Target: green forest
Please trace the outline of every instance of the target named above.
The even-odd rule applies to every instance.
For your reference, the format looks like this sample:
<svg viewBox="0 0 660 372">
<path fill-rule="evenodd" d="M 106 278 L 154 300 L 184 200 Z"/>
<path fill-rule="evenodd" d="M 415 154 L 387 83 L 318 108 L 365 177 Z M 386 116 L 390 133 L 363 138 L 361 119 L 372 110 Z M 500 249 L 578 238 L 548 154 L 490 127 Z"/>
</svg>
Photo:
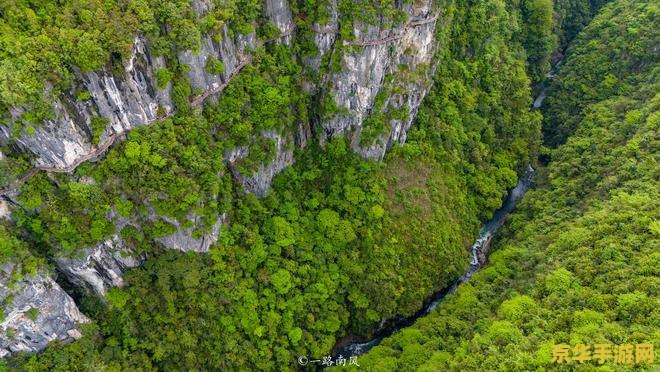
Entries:
<svg viewBox="0 0 660 372">
<path fill-rule="evenodd" d="M 536 189 L 529 192 L 498 239 L 488 265 L 447 299 L 437 311 L 382 343 L 360 360 L 367 370 L 535 370 L 547 368 L 553 345 L 629 344 L 652 343 L 658 347 L 658 265 L 659 253 L 657 163 L 659 115 L 657 54 L 652 51 L 657 42 L 657 31 L 653 30 L 658 8 L 649 2 L 615 1 L 604 9 L 577 38 L 568 51 L 568 58 L 552 88 L 544 121 L 544 131 L 550 139 L 561 134 L 562 144 L 549 150 L 550 163 L 539 170 Z M 616 363 L 612 354 L 598 370 L 634 370 L 632 364 Z M 585 370 L 599 363 L 583 362 Z M 648 362 L 636 368 L 652 370 Z M 576 86 L 585 89 L 577 95 Z M 575 360 L 570 368 L 581 366 Z"/>
<path fill-rule="evenodd" d="M 19 353 L 0 360 L 0 369 L 21 371 L 224 370 L 313 370 L 298 363 L 299 356 L 320 359 L 346 339 L 366 340 L 374 336 L 383 320 L 414 315 L 434 293 L 448 287 L 468 269 L 471 245 L 530 164 L 536 169 L 534 184 L 492 242 L 487 264 L 432 311 L 357 358 L 361 370 L 384 371 L 650 370 L 657 368 L 653 361 L 621 362 L 614 356 L 561 365 L 552 362 L 554 345 L 660 345 L 659 279 L 660 205 L 658 154 L 659 125 L 658 4 L 648 0 L 430 0 L 430 13 L 438 16 L 432 36 L 434 48 L 429 86 L 402 144 L 394 143 L 382 160 L 365 158 L 354 152 L 352 135 L 324 138 L 320 122 L 346 112 L 324 93 L 332 88 L 330 76 L 342 76 L 352 53 L 360 53 L 360 27 L 401 28 L 410 23 L 408 11 L 418 1 L 288 1 L 295 29 L 290 44 L 278 41 L 281 31 L 267 14 L 267 2 L 252 0 L 205 1 L 209 8 L 200 13 L 199 1 L 107 0 L 9 0 L 0 2 L 0 127 L 12 131 L 0 147 L 0 191 L 16 184 L 10 218 L 0 218 L 0 262 L 14 267 L 1 286 L 13 289 L 24 277 L 58 271 L 56 257 L 77 257 L 114 236 L 120 236 L 134 254 L 146 257 L 145 263 L 122 273 L 126 286 L 111 288 L 103 298 L 58 276 L 57 280 L 91 321 L 80 326 L 82 337 L 73 342 L 54 341 L 39 353 Z M 98 159 L 80 164 L 72 173 L 39 171 L 28 177 L 35 157 L 21 148 L 21 141 L 57 115 L 52 108 L 56 96 L 89 103 L 91 96 L 77 81 L 86 73 L 103 70 L 121 75 L 137 34 L 147 38 L 153 57 L 162 57 L 168 66 L 155 71 L 157 89 L 170 89 L 174 112 L 153 125 L 136 127 Z M 255 37 L 248 63 L 217 96 L 198 107 L 192 104 L 203 92 L 192 87 L 188 67 L 177 58 L 183 51 L 201 52 L 207 36 L 219 44 L 223 37 L 241 40 Z M 291 138 L 303 122 L 312 126 L 307 146 L 287 145 L 296 161 L 276 175 L 264 196 L 247 192 L 235 176 L 254 176 L 278 156 L 277 144 L 263 132 Z M 169 250 L 157 241 L 176 232 L 175 221 L 201 239 L 221 217 L 224 221 L 218 239 L 206 253 Z M 364 123 L 363 143 L 387 134 L 388 123 L 411 115 L 380 110 L 386 94 L 406 96 L 405 88 L 386 83 Z M 335 44 L 314 69 L 308 61 L 320 52 L 316 42 L 318 25 L 328 24 L 338 18 Z M 89 141 L 97 145 L 108 120 L 98 116 L 90 123 Z M 228 67 L 217 59 L 206 59 L 206 74 L 222 77 Z M 246 146 L 250 154 L 228 166 L 228 152 Z M 548 93 L 541 109 L 531 109 L 535 96 Z M 0 339 L 16 337 L 2 327 Z M 132 222 L 118 229 L 122 218 Z"/>
</svg>

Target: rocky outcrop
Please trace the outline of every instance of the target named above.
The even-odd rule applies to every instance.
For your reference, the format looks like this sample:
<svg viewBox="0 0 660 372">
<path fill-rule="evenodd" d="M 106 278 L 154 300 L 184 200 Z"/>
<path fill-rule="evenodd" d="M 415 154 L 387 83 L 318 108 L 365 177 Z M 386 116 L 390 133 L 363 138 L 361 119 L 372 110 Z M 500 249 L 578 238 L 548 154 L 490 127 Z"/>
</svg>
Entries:
<svg viewBox="0 0 660 372">
<path fill-rule="evenodd" d="M 261 164 L 258 169 L 249 175 L 243 174 L 238 170 L 237 163 L 248 156 L 250 149 L 246 146 L 241 146 L 226 154 L 226 159 L 234 177 L 244 190 L 261 197 L 265 195 L 274 177 L 285 168 L 293 164 L 294 160 L 293 151 L 293 143 L 296 142 L 303 147 L 306 140 L 307 133 L 305 127 L 301 126 L 296 140 L 281 135 L 275 131 L 265 131 L 260 135 L 274 143 L 274 151 L 273 160 L 265 164 Z"/>
<path fill-rule="evenodd" d="M 60 169 L 68 168 L 78 160 L 94 152 L 97 147 L 92 144 L 93 122 L 103 118 L 108 123 L 100 137 L 100 146 L 134 127 L 151 123 L 158 118 L 159 109 L 166 113 L 173 109 L 170 99 L 169 86 L 164 89 L 157 89 L 154 75 L 156 70 L 165 66 L 164 58 L 151 56 L 145 39 L 139 36 L 134 41 L 131 57 L 125 62 L 123 74 L 116 76 L 110 71 L 106 69 L 96 72 L 84 73 L 76 72 L 77 84 L 69 93 L 57 98 L 54 104 L 54 118 L 46 121 L 35 129 L 34 134 L 24 133 L 14 140 L 17 146 L 34 154 L 36 164 L 42 167 Z M 0 126 L 0 142 L 9 142 L 12 124 L 8 126 Z M 24 108 L 14 108 L 11 113 L 13 118 L 12 123 L 20 119 Z M 90 98 L 86 100 L 79 100 L 74 95 L 74 91 L 87 91 Z"/>
<path fill-rule="evenodd" d="M 281 42 L 287 45 L 291 45 L 292 38 L 291 34 L 295 26 L 293 20 L 290 7 L 289 6 L 287 0 L 265 0 L 265 18 L 274 24 L 283 36 Z"/>
<path fill-rule="evenodd" d="M 8 202 L 2 198 L 0 198 L 0 219 L 9 218 L 11 214 L 11 212 L 10 207 Z"/>
<path fill-rule="evenodd" d="M 89 320 L 78 310 L 75 303 L 47 273 L 41 272 L 27 276 L 18 282 L 11 282 L 10 275 L 13 268 L 13 264 L 7 264 L 3 267 L 0 282 L 0 300 L 3 304 L 3 317 L 0 323 L 0 358 L 18 352 L 30 352 L 39 351 L 45 348 L 49 342 L 56 340 L 63 341 L 72 341 L 82 336 L 77 326 Z"/>
<path fill-rule="evenodd" d="M 339 20 L 337 10 L 337 2 L 334 0 L 330 2 L 329 11 L 329 19 L 328 23 L 322 25 L 317 23 L 313 25 L 314 37 L 314 41 L 317 47 L 318 51 L 317 55 L 307 60 L 307 64 L 317 71 L 319 71 L 322 58 L 331 51 L 337 38 L 338 34 Z"/>
<path fill-rule="evenodd" d="M 432 9 L 432 0 L 414 2 L 403 6 L 403 10 L 408 14 L 408 20 L 405 24 L 392 28 L 386 28 L 380 25 L 356 25 L 354 32 L 356 41 L 343 41 L 343 45 L 348 51 L 343 54 L 341 72 L 331 75 L 325 79 L 329 86 L 325 94 L 335 101 L 341 113 L 320 122 L 325 136 L 350 135 L 353 150 L 365 157 L 380 159 L 394 142 L 403 142 L 421 101 L 430 88 L 434 50 L 433 37 L 437 18 Z M 380 134 L 373 143 L 361 144 L 361 134 L 365 120 L 375 110 L 396 112 L 407 111 L 406 118 L 390 120 L 386 132 Z M 316 42 L 321 55 L 325 54 L 336 41 L 331 31 L 338 29 L 337 18 L 333 9 L 330 25 L 316 25 L 317 30 Z M 392 94 L 386 91 L 384 101 L 381 107 L 375 107 L 376 96 L 385 89 L 392 89 L 395 84 L 404 93 Z M 387 86 L 385 78 L 392 74 L 395 78 L 392 86 Z"/>
<path fill-rule="evenodd" d="M 215 41 L 213 36 L 207 35 L 202 38 L 201 48 L 198 52 L 188 51 L 181 52 L 178 57 L 180 63 L 187 65 L 189 68 L 187 74 L 192 88 L 204 91 L 216 89 L 222 85 L 227 83 L 229 79 L 236 71 L 241 62 L 246 58 L 247 50 L 252 49 L 256 47 L 256 39 L 254 33 L 246 36 L 240 35 L 235 39 L 231 38 L 227 25 L 222 28 L 220 41 Z M 206 68 L 208 61 L 219 60 L 224 66 L 224 72 L 220 74 L 212 74 L 208 72 Z"/>
<path fill-rule="evenodd" d="M 195 232 L 201 224 L 201 220 L 195 216 L 189 216 L 189 220 L 192 222 L 192 226 L 187 228 L 182 227 L 180 223 L 174 219 L 166 217 L 161 217 L 176 228 L 176 233 L 163 237 L 154 239 L 167 248 L 177 250 L 184 252 L 208 252 L 211 246 L 217 242 L 221 227 L 225 218 L 224 214 L 217 219 L 212 227 L 211 231 L 200 236 L 196 236 Z"/>
<path fill-rule="evenodd" d="M 74 257 L 65 257 L 63 256 L 55 258 L 58 267 L 66 276 L 72 284 L 85 288 L 89 288 L 100 297 L 104 296 L 111 287 L 121 287 L 125 284 L 122 275 L 127 269 L 140 266 L 144 260 L 144 256 L 136 256 L 126 245 L 123 239 L 115 235 L 97 246 L 84 250 Z"/>
<path fill-rule="evenodd" d="M 72 284 L 89 289 L 102 299 L 111 287 L 122 287 L 125 283 L 123 275 L 126 270 L 140 266 L 147 256 L 137 254 L 129 247 L 124 239 L 117 235 L 114 235 L 97 246 L 83 250 L 72 257 L 60 256 L 54 258 L 59 270 L 63 273 Z M 209 232 L 197 237 L 194 232 L 201 226 L 201 220 L 194 216 L 190 216 L 191 227 L 184 229 L 177 220 L 166 217 L 161 217 L 176 228 L 176 233 L 162 237 L 154 239 L 167 248 L 187 252 L 208 252 L 210 246 L 217 241 L 225 216 L 221 215 L 217 220 Z M 120 231 L 128 225 L 136 226 L 137 224 L 112 212 L 107 217 L 114 220 L 116 230 Z M 151 212 L 150 219 L 157 219 L 155 211 Z"/>
</svg>

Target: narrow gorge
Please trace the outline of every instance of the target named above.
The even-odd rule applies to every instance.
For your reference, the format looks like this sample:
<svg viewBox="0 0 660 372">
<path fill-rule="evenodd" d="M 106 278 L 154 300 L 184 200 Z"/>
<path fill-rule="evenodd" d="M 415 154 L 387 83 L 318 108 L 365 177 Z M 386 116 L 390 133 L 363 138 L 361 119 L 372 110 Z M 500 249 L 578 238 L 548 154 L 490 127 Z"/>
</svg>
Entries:
<svg viewBox="0 0 660 372">
<path fill-rule="evenodd" d="M 641 121 L 653 122 L 657 32 L 651 30 L 658 8 L 648 1 L 560 0 L 488 1 L 422 0 L 355 2 L 340 0 L 220 0 L 42 1 L 18 0 L 0 4 L 0 298 L 0 367 L 15 370 L 126 370 L 145 369 L 306 370 L 299 358 L 364 357 L 369 370 L 405 370 L 405 343 L 427 351 L 419 325 L 464 314 L 453 302 L 488 276 L 505 287 L 495 273 L 511 237 L 540 223 L 578 214 L 564 210 L 551 217 L 530 207 L 570 165 L 562 156 L 594 121 L 626 116 L 615 142 L 641 133 Z M 647 133 L 620 158 L 637 159 L 626 170 L 634 173 L 653 166 L 645 152 L 653 141 Z M 610 189 L 633 193 L 624 176 L 602 176 L 608 185 L 590 184 L 604 199 Z M 621 96 L 615 113 L 591 116 L 596 103 Z M 423 358 L 453 370 L 476 369 L 476 364 L 456 364 L 425 352 Z M 651 317 L 644 305 L 654 295 L 620 290 L 637 298 L 629 308 Z M 567 203 L 589 208 L 593 196 L 567 190 Z M 600 51 L 599 67 L 585 73 L 590 47 Z M 462 320 L 439 328 L 457 330 L 447 340 L 466 338 Z M 572 166 L 591 165 L 595 179 L 605 172 L 587 157 Z M 494 240 L 495 259 L 485 259 Z M 610 310 L 622 321 L 640 322 Z M 603 303 L 629 303 L 609 296 Z M 637 36 L 636 43 L 621 47 L 620 43 Z M 523 198 L 535 178 L 539 186 Z M 524 294 L 529 288 L 510 282 Z"/>
</svg>

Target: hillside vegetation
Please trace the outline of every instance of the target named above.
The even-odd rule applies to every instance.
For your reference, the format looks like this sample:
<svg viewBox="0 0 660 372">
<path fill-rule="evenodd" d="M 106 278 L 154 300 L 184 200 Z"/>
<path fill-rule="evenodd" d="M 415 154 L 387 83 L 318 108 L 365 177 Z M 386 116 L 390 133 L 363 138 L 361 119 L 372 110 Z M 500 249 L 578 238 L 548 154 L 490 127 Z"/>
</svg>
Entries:
<svg viewBox="0 0 660 372">
<path fill-rule="evenodd" d="M 54 95 L 66 91 L 77 70 L 120 69 L 134 35 L 143 34 L 170 66 L 158 72 L 159 83 L 171 82 L 176 114 L 153 126 L 135 128 L 100 161 L 79 166 L 73 175 L 38 173 L 22 186 L 11 218 L 0 225 L 0 261 L 21 263 L 17 277 L 120 234 L 132 252 L 149 257 L 143 265 L 123 273 L 127 286 L 111 289 L 103 300 L 79 288 L 71 290 L 79 307 L 93 321 L 83 327 L 84 337 L 71 344 L 52 343 L 44 352 L 0 361 L 0 367 L 21 370 L 289 370 L 298 368 L 297 356 L 327 356 L 339 339 L 371 337 L 379 323 L 415 313 L 433 293 L 449 285 L 466 270 L 472 241 L 529 164 L 545 151 L 553 161 L 539 172 L 537 189 L 530 192 L 497 241 L 489 264 L 431 315 L 387 340 L 359 361 L 370 370 L 522 370 L 549 366 L 553 343 L 657 343 L 658 237 L 658 129 L 657 6 L 650 1 L 617 0 L 604 6 L 602 1 L 497 0 L 437 1 L 436 49 L 433 83 L 403 144 L 394 146 L 382 161 L 364 160 L 352 152 L 346 137 L 320 142 L 314 132 L 305 149 L 295 149 L 295 164 L 278 174 L 263 198 L 245 192 L 231 171 L 249 175 L 274 158 L 274 142 L 257 134 L 270 130 L 287 136 L 302 123 L 314 123 L 332 104 L 314 101 L 302 83 L 340 66 L 342 46 L 315 73 L 304 61 L 315 53 L 311 25 L 328 19 L 327 0 L 290 1 L 297 28 L 291 46 L 265 41 L 251 54 L 251 60 L 218 97 L 199 110 L 192 110 L 188 100 L 195 95 L 175 53 L 199 48 L 200 34 L 214 34 L 227 23 L 232 34 L 256 33 L 261 42 L 279 33 L 262 19 L 263 2 L 250 0 L 214 1 L 217 10 L 200 19 L 187 1 L 90 1 L 83 6 L 74 1 L 15 1 L 0 5 L 0 76 L 13 76 L 0 82 L 0 115 L 7 119 L 10 106 L 28 105 L 25 123 L 37 125 L 49 114 L 49 85 Z M 340 0 L 339 43 L 352 39 L 356 22 L 399 24 L 406 21 L 394 1 L 356 2 Z M 175 231 L 172 220 L 191 228 L 190 215 L 196 216 L 194 237 L 208 233 L 221 214 L 226 217 L 218 242 L 205 255 L 166 250 L 154 241 Z M 568 44 L 599 10 L 598 15 L 576 40 L 548 97 L 543 131 L 541 111 L 530 111 L 532 86 L 543 81 L 555 52 Z M 0 183 L 29 170 L 29 156 L 10 152 L 0 162 Z M 249 144 L 249 156 L 230 168 L 223 159 L 229 150 Z M 389 119 L 374 112 L 364 127 L 385 129 Z M 118 231 L 115 221 L 126 217 L 135 222 Z M 546 149 L 541 142 L 544 135 L 558 148 Z M 212 61 L 207 67 L 218 74 L 224 67 Z"/>
<path fill-rule="evenodd" d="M 15 211 L 15 221 L 42 255 L 71 254 L 114 233 L 114 225 L 104 217 L 110 208 L 125 216 L 136 216 L 144 229 L 127 228 L 120 233 L 136 251 L 150 254 L 144 266 L 126 273 L 127 288 L 110 290 L 107 308 L 92 297 L 81 296 L 80 307 L 96 321 L 86 329 L 84 339 L 68 346 L 53 346 L 41 355 L 18 357 L 11 364 L 41 369 L 93 366 L 97 368 L 259 368 L 294 367 L 297 355 L 326 355 L 340 337 L 347 335 L 368 336 L 381 320 L 414 313 L 430 295 L 458 278 L 468 263 L 468 249 L 482 222 L 490 217 L 540 145 L 540 115 L 528 111 L 531 101 L 523 49 L 507 26 L 519 16 L 494 1 L 467 5 L 443 4 L 447 25 L 438 29 L 438 66 L 434 86 L 404 147 L 393 149 L 384 163 L 365 161 L 352 153 L 343 139 L 331 141 L 324 150 L 313 144 L 296 156 L 296 164 L 275 178 L 272 191 L 262 200 L 246 194 L 235 185 L 220 162 L 222 151 L 236 145 L 254 129 L 244 125 L 265 126 L 277 119 L 278 126 L 304 119 L 305 101 L 294 83 L 297 72 L 295 58 L 284 46 L 270 45 L 250 73 L 232 83 L 216 105 L 210 104 L 202 115 L 180 114 L 157 126 L 135 130 L 97 165 L 79 167 L 74 180 L 59 176 L 56 183 L 42 174 L 24 186 L 20 199 L 25 209 Z M 189 211 L 203 217 L 200 232 L 213 223 L 213 217 L 226 211 L 229 224 L 207 256 L 164 251 L 150 242 L 171 231 L 166 223 L 149 221 L 151 207 L 159 214 L 183 220 Z M 255 165 L 269 158 L 268 142 L 261 153 L 255 151 Z M 282 114 L 278 110 L 294 101 L 301 109 Z M 262 98 L 262 93 L 276 92 L 283 102 Z"/>
<path fill-rule="evenodd" d="M 538 188 L 529 192 L 509 222 L 486 267 L 449 297 L 435 312 L 382 343 L 360 360 L 367 370 L 529 370 L 552 367 L 552 345 L 637 344 L 651 343 L 659 347 L 658 274 L 660 232 L 658 221 L 659 202 L 657 153 L 660 122 L 657 54 L 652 54 L 658 38 L 656 25 L 658 8 L 654 2 L 619 0 L 607 6 L 578 39 L 548 101 L 550 111 L 558 112 L 580 101 L 582 109 L 571 127 L 572 133 L 563 145 L 551 151 L 552 163 L 539 171 Z M 601 90 L 595 98 L 586 91 L 569 89 L 592 79 L 594 66 L 615 66 L 620 89 Z M 599 370 L 629 370 L 634 365 L 616 364 L 612 356 Z M 630 48 L 647 57 L 647 63 L 625 63 L 636 56 L 629 54 Z M 585 369 L 599 363 L 586 361 Z M 611 45 L 605 55 L 603 45 Z M 545 124 L 554 125 L 552 116 Z"/>
</svg>

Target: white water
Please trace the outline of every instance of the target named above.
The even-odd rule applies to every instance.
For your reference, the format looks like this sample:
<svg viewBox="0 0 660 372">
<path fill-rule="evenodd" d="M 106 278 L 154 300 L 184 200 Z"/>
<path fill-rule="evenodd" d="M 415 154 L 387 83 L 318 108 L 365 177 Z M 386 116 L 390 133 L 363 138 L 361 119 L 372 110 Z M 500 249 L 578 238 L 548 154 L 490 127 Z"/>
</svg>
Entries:
<svg viewBox="0 0 660 372">
<path fill-rule="evenodd" d="M 383 339 L 404 328 L 411 326 L 415 320 L 432 312 L 444 299 L 447 295 L 455 292 L 459 285 L 469 280 L 481 267 L 485 262 L 490 242 L 498 229 L 503 225 L 507 217 L 514 209 L 516 205 L 532 184 L 534 169 L 528 164 L 528 168 L 518 183 L 510 192 L 502 207 L 496 211 L 492 219 L 484 225 L 471 249 L 471 259 L 469 268 L 455 283 L 434 295 L 431 302 L 425 307 L 409 318 L 400 318 L 389 328 L 383 329 L 383 322 L 381 322 L 377 336 L 366 342 L 354 343 L 340 349 L 334 354 L 346 357 L 364 354 L 372 348 L 380 343 Z M 555 77 L 562 63 L 560 59 L 546 75 L 546 81 L 541 91 L 533 103 L 532 109 L 539 109 L 547 96 L 550 81 Z"/>
<path fill-rule="evenodd" d="M 489 245 L 495 233 L 504 223 L 507 217 L 514 209 L 516 205 L 532 184 L 534 169 L 528 165 L 528 169 L 515 187 L 510 192 L 502 207 L 496 211 L 493 217 L 489 222 L 485 224 L 471 249 L 471 258 L 470 265 L 464 274 L 454 283 L 449 287 L 437 293 L 432 297 L 432 301 L 425 307 L 409 318 L 401 318 L 388 328 L 378 333 L 379 335 L 366 342 L 356 343 L 351 344 L 341 349 L 334 354 L 345 357 L 359 355 L 365 353 L 378 344 L 385 338 L 413 324 L 415 320 L 432 312 L 444 299 L 449 294 L 455 292 L 459 285 L 468 281 L 482 266 L 486 261 L 486 257 Z"/>
</svg>

